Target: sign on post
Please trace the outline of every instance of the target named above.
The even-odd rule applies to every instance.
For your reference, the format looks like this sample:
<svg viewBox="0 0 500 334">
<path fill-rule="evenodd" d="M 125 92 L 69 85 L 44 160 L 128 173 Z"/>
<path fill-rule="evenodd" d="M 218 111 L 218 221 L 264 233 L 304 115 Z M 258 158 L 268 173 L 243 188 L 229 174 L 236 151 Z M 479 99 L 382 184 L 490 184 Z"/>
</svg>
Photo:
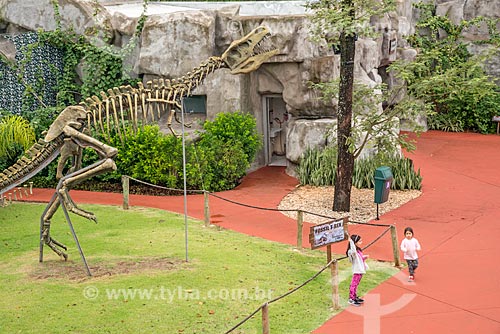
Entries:
<svg viewBox="0 0 500 334">
<path fill-rule="evenodd" d="M 348 219 L 347 217 L 331 221 L 323 224 L 312 226 L 310 229 L 309 240 L 310 238 L 311 249 L 315 249 L 327 245 L 345 240 L 346 235 L 345 230 L 347 225 Z"/>
</svg>

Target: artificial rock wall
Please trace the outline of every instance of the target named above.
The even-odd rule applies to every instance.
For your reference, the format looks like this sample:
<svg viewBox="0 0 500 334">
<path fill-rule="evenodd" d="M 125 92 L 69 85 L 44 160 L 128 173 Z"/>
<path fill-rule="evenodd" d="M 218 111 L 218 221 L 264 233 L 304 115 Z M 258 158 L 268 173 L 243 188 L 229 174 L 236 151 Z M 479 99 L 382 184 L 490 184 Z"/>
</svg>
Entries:
<svg viewBox="0 0 500 334">
<path fill-rule="evenodd" d="M 325 145 L 328 131 L 335 122 L 336 101 L 321 102 L 316 93 L 308 88 L 308 82 L 326 81 L 339 76 L 339 56 L 324 44 L 311 42 L 308 15 L 301 1 L 269 1 L 260 3 L 244 2 L 238 3 L 150 2 L 140 44 L 127 60 L 133 70 L 133 75 L 145 81 L 159 77 L 171 78 L 183 75 L 212 55 L 220 55 L 231 42 L 259 25 L 266 25 L 271 29 L 273 42 L 281 52 L 253 74 L 234 76 L 224 69 L 212 74 L 203 85 L 196 89 L 195 94 L 207 94 L 207 119 L 213 119 L 218 112 L 240 110 L 253 113 L 257 119 L 260 133 L 265 133 L 262 103 L 262 96 L 268 94 L 278 94 L 283 97 L 289 117 L 286 136 L 288 161 L 292 164 L 298 162 L 303 151 L 308 147 Z M 370 86 L 383 81 L 390 84 L 393 79 L 385 74 L 384 67 L 398 58 L 412 59 L 417 51 L 408 48 L 403 37 L 413 33 L 418 13 L 412 6 L 415 0 L 399 0 L 397 12 L 372 21 L 381 34 L 376 40 L 359 39 L 356 44 L 355 77 Z M 88 34 L 94 27 L 100 27 L 102 36 L 112 36 L 109 43 L 116 48 L 124 47 L 134 32 L 138 18 L 142 11 L 142 1 L 100 1 L 100 6 L 89 0 L 58 0 L 62 27 L 71 28 L 82 34 Z M 39 29 L 51 30 L 55 28 L 54 9 L 50 0 L 0 0 L 0 33 L 18 34 Z M 435 0 L 439 14 L 450 16 L 453 20 L 470 19 L 478 15 L 500 17 L 500 2 L 496 0 L 457 0 L 453 1 Z M 470 30 L 464 37 L 473 40 L 484 39 L 487 33 L 485 29 Z M 8 57 L 12 57 L 12 48 L 7 44 L 0 43 L 0 51 Z M 493 61 L 489 64 L 491 73 L 498 76 L 500 72 L 499 61 Z M 92 38 L 95 43 L 108 43 L 105 38 Z M 256 164 L 264 164 L 264 158 L 261 153 Z M 475 47 L 474 51 L 479 52 L 488 46 Z"/>
</svg>

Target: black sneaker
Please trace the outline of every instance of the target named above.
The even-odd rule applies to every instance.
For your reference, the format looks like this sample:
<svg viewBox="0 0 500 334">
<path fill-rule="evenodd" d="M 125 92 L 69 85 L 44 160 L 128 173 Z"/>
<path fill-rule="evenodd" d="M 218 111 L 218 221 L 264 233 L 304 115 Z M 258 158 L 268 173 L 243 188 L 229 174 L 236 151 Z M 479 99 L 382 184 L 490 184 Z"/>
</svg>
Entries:
<svg viewBox="0 0 500 334">
<path fill-rule="evenodd" d="M 364 299 L 358 297 L 354 300 L 357 302 L 361 304 L 364 303 Z"/>
<path fill-rule="evenodd" d="M 356 300 L 350 299 L 348 301 L 349 305 L 350 304 L 357 307 L 361 306 L 361 303 Z"/>
</svg>

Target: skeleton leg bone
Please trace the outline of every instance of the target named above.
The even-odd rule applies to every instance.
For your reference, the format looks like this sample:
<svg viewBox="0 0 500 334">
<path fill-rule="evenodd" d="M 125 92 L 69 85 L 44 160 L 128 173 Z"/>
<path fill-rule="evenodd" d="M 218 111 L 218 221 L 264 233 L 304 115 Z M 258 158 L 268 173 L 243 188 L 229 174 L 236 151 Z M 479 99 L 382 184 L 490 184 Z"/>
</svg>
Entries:
<svg viewBox="0 0 500 334">
<path fill-rule="evenodd" d="M 80 216 L 96 222 L 97 218 L 93 213 L 79 208 L 75 203 L 69 194 L 69 190 L 76 185 L 92 177 L 109 171 L 116 170 L 116 165 L 112 159 L 117 153 L 117 149 L 107 145 L 94 138 L 86 135 L 69 126 L 65 126 L 64 131 L 70 138 L 65 141 L 65 149 L 61 158 L 65 162 L 68 158 L 72 156 L 77 159 L 80 154 L 83 147 L 91 147 L 103 158 L 90 166 L 81 169 L 77 160 L 72 167 L 78 169 L 60 178 L 58 185 L 56 188 L 56 194 L 48 204 L 42 217 L 41 228 L 41 240 L 57 254 L 66 260 L 68 255 L 60 249 L 67 250 L 67 247 L 54 239 L 50 235 L 50 230 L 51 220 L 60 205 L 63 205 L 66 210 Z M 63 163 L 58 164 L 58 175 L 62 174 Z"/>
<path fill-rule="evenodd" d="M 51 248 L 55 253 L 61 257 L 66 261 L 69 256 L 63 251 L 67 251 L 67 247 L 63 244 L 57 241 L 50 236 L 51 219 L 54 214 L 57 210 L 60 204 L 60 203 L 56 195 L 48 204 L 46 209 L 42 217 L 41 236 L 41 241 Z M 42 261 L 42 255 L 39 260 Z M 43 244 L 40 245 L 43 247 Z"/>
<path fill-rule="evenodd" d="M 116 165 L 110 157 L 97 162 L 92 165 L 70 174 L 62 178 L 56 190 L 61 196 L 62 194 L 63 202 L 68 211 L 93 221 L 97 222 L 96 216 L 91 212 L 78 208 L 77 206 L 69 194 L 69 190 L 76 185 L 94 176 L 116 170 Z"/>
<path fill-rule="evenodd" d="M 53 250 L 57 254 L 66 260 L 67 260 L 67 254 L 60 249 L 68 250 L 66 246 L 51 237 L 50 232 L 51 219 L 61 204 L 70 212 L 93 221 L 97 222 L 96 216 L 91 212 L 78 208 L 77 206 L 69 194 L 69 190 L 75 185 L 93 176 L 105 173 L 111 170 L 116 170 L 116 166 L 113 160 L 109 158 L 98 161 L 92 165 L 63 177 L 60 181 L 56 189 L 56 192 L 62 195 L 62 203 L 56 195 L 47 205 L 46 211 L 42 217 L 41 237 L 43 242 Z"/>
</svg>

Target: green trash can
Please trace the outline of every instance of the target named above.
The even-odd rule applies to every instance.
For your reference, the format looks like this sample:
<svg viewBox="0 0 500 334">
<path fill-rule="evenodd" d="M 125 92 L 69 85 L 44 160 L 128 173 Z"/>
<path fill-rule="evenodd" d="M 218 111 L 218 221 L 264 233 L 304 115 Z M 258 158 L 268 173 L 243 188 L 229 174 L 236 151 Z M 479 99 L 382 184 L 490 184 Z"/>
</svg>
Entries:
<svg viewBox="0 0 500 334">
<path fill-rule="evenodd" d="M 390 167 L 385 166 L 381 166 L 375 170 L 374 179 L 375 186 L 375 190 L 374 203 L 380 204 L 385 202 L 388 200 L 391 184 L 393 180 L 393 176 Z"/>
</svg>

